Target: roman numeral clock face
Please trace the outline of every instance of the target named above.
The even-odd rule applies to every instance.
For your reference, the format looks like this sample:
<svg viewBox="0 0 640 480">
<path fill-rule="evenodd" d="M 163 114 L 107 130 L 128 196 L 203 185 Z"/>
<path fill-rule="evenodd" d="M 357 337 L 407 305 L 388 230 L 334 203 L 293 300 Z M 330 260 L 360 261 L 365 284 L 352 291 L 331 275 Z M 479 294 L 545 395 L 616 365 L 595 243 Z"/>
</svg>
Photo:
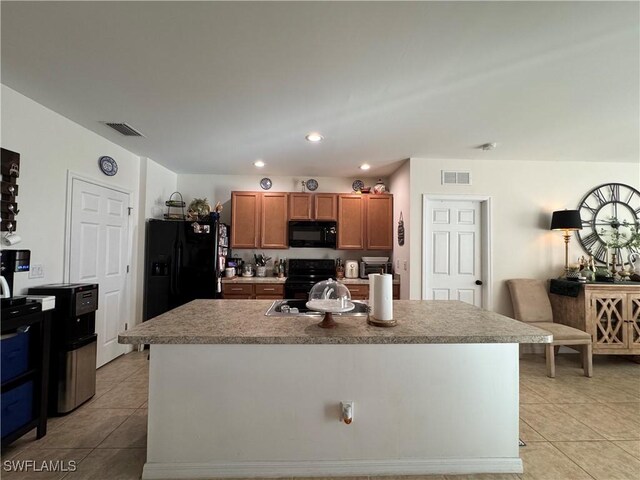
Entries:
<svg viewBox="0 0 640 480">
<path fill-rule="evenodd" d="M 616 253 L 620 264 L 627 263 L 629 254 L 640 250 L 637 246 L 628 245 L 634 233 L 640 226 L 640 192 L 632 187 L 618 183 L 609 183 L 597 187 L 587 193 L 581 201 L 578 208 L 581 216 L 583 229 L 577 232 L 579 240 L 585 251 L 590 252 L 598 262 L 605 263 L 607 260 L 607 249 L 611 253 Z"/>
</svg>

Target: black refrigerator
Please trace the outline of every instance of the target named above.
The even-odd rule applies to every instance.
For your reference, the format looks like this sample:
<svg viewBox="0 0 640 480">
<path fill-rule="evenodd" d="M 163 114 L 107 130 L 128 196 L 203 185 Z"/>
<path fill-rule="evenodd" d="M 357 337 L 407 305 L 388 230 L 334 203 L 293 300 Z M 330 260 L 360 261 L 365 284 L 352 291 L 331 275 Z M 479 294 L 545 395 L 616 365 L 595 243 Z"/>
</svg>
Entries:
<svg viewBox="0 0 640 480">
<path fill-rule="evenodd" d="M 145 321 L 195 299 L 212 299 L 221 297 L 221 280 L 229 252 L 228 225 L 217 222 L 159 220 L 151 219 L 147 221 L 146 232 L 144 308 L 143 317 Z"/>
</svg>

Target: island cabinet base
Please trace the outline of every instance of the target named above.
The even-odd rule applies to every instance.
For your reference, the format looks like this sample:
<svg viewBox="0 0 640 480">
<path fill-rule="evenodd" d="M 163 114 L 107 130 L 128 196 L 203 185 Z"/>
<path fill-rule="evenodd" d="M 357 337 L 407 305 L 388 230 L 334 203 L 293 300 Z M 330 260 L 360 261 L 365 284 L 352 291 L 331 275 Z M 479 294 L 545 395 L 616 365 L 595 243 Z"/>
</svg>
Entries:
<svg viewBox="0 0 640 480">
<path fill-rule="evenodd" d="M 142 479 L 313 476 L 510 473 L 523 472 L 518 449 L 519 408 L 518 377 L 518 344 L 509 344 L 207 345 L 151 345 L 147 460 Z M 349 426 L 341 421 L 341 403 L 345 401 L 354 401 L 353 421 Z"/>
</svg>

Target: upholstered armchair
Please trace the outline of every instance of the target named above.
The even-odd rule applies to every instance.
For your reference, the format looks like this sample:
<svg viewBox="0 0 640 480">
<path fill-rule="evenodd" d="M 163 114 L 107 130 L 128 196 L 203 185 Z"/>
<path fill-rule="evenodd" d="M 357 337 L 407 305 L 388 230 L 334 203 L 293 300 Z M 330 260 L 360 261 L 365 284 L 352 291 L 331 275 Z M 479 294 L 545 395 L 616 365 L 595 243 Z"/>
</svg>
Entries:
<svg viewBox="0 0 640 480">
<path fill-rule="evenodd" d="M 548 331 L 553 334 L 553 343 L 545 345 L 545 352 L 548 377 L 555 378 L 555 348 L 563 345 L 570 346 L 577 346 L 582 352 L 582 365 L 585 376 L 592 377 L 592 340 L 589 334 L 581 330 L 558 323 L 554 323 L 552 308 L 544 283 L 540 280 L 530 279 L 512 279 L 507 281 L 511 296 L 514 313 L 516 319 Z"/>
</svg>

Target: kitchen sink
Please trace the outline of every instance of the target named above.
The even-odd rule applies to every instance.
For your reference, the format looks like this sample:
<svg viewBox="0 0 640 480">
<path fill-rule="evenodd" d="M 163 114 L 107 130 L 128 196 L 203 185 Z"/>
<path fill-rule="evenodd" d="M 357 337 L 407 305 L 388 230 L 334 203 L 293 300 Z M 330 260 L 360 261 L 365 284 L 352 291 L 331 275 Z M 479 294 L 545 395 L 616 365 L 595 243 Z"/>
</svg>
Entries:
<svg viewBox="0 0 640 480">
<path fill-rule="evenodd" d="M 320 317 L 325 314 L 320 312 L 309 310 L 306 306 L 307 300 L 296 299 L 294 300 L 288 300 L 278 300 L 274 301 L 265 314 L 265 316 L 288 317 L 296 317 L 300 316 L 315 317 Z M 350 316 L 367 316 L 368 306 L 366 302 L 352 300 L 355 306 L 355 308 L 351 311 L 343 313 L 334 313 L 333 316 L 339 316 L 343 315 Z"/>
</svg>

